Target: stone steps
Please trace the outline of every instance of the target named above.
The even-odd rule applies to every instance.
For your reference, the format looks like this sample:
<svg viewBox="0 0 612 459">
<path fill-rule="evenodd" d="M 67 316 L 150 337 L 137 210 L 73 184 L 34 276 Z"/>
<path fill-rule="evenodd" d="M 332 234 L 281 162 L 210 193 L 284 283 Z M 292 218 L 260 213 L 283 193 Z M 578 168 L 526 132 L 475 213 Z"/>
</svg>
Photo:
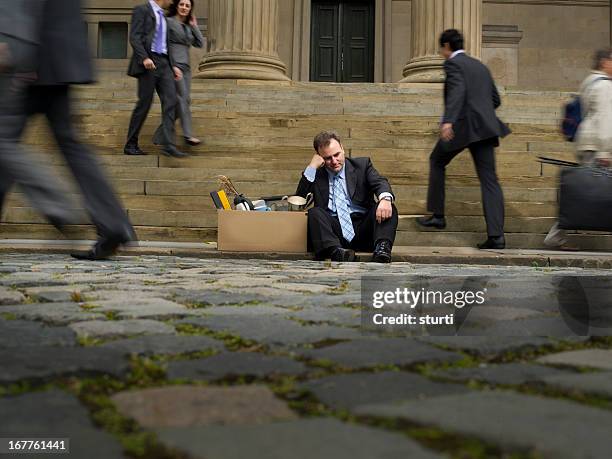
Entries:
<svg viewBox="0 0 612 459">
<path fill-rule="evenodd" d="M 132 195 L 124 194 L 119 197 L 126 209 L 130 210 L 164 211 L 168 209 L 175 211 L 200 211 L 212 209 L 212 202 L 208 201 L 206 196 L 174 196 Z M 557 217 L 557 205 L 553 202 L 544 202 L 506 201 L 506 217 L 528 217 L 532 218 L 543 217 Z M 478 201 L 449 200 L 446 204 L 446 215 L 451 216 L 483 216 L 482 204 Z M 397 208 L 401 214 L 412 215 L 426 214 L 426 199 L 397 200 Z M 12 208 L 29 208 L 29 204 L 23 195 L 14 192 L 6 203 L 7 212 L 4 217 L 11 215 Z M 72 200 L 77 203 L 78 195 L 72 195 Z M 254 195 L 254 199 L 260 197 Z"/>
<path fill-rule="evenodd" d="M 442 99 L 441 85 L 285 83 L 197 80 L 193 81 L 193 108 L 195 131 L 205 141 L 204 145 L 189 149 L 193 156 L 183 161 L 160 156 L 156 147 L 151 145 L 151 137 L 159 121 L 159 104 L 155 103 L 141 136 L 141 144 L 150 154 L 141 158 L 121 155 L 127 127 L 135 99 L 135 80 L 103 73 L 100 85 L 75 89 L 76 109 L 74 118 L 82 138 L 93 146 L 127 210 L 141 239 L 156 241 L 203 241 L 216 239 L 216 214 L 208 194 L 217 188 L 216 175 L 228 175 L 242 193 L 253 198 L 276 194 L 293 194 L 302 171 L 312 156 L 312 136 L 321 129 L 338 130 L 349 156 L 370 156 L 378 170 L 389 179 L 398 198 L 397 206 L 402 216 L 397 244 L 444 246 L 471 245 L 483 239 L 484 227 L 479 185 L 468 151 L 458 158 L 447 168 L 447 211 L 449 226 L 444 232 L 423 231 L 415 225 L 414 216 L 424 214 L 430 152 L 435 142 Z M 536 160 L 539 155 L 574 160 L 573 145 L 563 141 L 557 129 L 560 108 L 570 95 L 560 92 L 502 91 L 503 105 L 500 116 L 511 125 L 513 135 L 503 140 L 497 156 L 497 166 L 506 201 L 507 228 L 511 247 L 540 248 L 543 238 L 557 215 L 557 167 L 540 165 Z M 0 225 L 0 237 L 48 239 L 59 237 L 17 192 L 7 201 L 4 224 Z M 39 119 L 31 123 L 23 137 L 44 155 L 40 160 L 50 164 L 62 178 L 69 176 L 55 150 L 44 121 Z M 603 234 L 577 235 L 585 248 L 605 248 L 611 239 Z M 91 231 L 84 214 L 75 234 L 85 229 L 85 238 Z M 69 192 L 75 188 L 65 180 Z"/>
<path fill-rule="evenodd" d="M 170 227 L 215 228 L 217 223 L 217 212 L 208 202 L 203 204 L 198 210 L 177 210 L 143 209 L 126 205 L 127 211 L 133 224 L 137 226 Z M 506 220 L 506 230 L 511 233 L 546 233 L 555 221 L 555 217 L 538 217 L 508 216 Z M 473 216 L 455 216 L 449 213 L 447 218 L 448 226 L 447 232 L 476 232 L 485 230 L 484 221 L 480 214 Z M 9 207 L 4 215 L 3 220 L 8 223 L 45 223 L 45 219 L 30 207 Z M 399 230 L 409 232 L 421 232 L 413 217 L 403 215 L 400 221 Z M 88 224 L 88 220 L 84 211 L 81 211 L 82 216 L 74 223 L 81 224 Z"/>
<path fill-rule="evenodd" d="M 487 237 L 482 231 L 475 232 L 452 231 L 407 231 L 401 230 L 397 233 L 396 246 L 427 247 L 473 247 Z M 216 228 L 137 226 L 136 228 L 139 239 L 145 241 L 197 242 L 216 241 Z M 2 223 L 1 228 L 2 239 L 61 239 L 61 235 L 52 227 L 46 224 Z M 603 233 L 583 234 L 571 233 L 569 237 L 571 243 L 579 246 L 584 250 L 609 251 L 612 247 L 612 236 Z M 543 248 L 543 240 L 546 233 L 516 233 L 506 232 L 507 248 L 517 248 L 534 249 Z M 76 226 L 67 228 L 67 237 L 71 239 L 96 239 L 96 234 L 92 226 Z"/>
</svg>

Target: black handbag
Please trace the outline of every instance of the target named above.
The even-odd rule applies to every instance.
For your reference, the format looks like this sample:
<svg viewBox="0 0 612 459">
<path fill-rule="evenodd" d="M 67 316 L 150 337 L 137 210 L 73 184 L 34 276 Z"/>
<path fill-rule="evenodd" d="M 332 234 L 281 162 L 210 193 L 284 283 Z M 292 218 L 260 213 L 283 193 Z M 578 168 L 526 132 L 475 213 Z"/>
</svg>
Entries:
<svg viewBox="0 0 612 459">
<path fill-rule="evenodd" d="M 561 170 L 560 180 L 559 227 L 568 230 L 612 231 L 612 171 L 604 168 L 582 167 L 569 167 Z"/>
</svg>

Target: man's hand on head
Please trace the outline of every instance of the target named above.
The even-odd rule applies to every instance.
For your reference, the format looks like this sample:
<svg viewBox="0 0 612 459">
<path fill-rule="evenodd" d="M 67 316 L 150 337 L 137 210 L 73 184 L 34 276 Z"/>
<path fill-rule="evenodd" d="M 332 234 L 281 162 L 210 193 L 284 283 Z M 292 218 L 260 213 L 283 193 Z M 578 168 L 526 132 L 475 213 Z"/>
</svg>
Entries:
<svg viewBox="0 0 612 459">
<path fill-rule="evenodd" d="M 391 218 L 392 214 L 392 202 L 386 199 L 381 199 L 378 204 L 376 215 L 376 219 L 379 224 L 387 219 Z"/>
<path fill-rule="evenodd" d="M 325 162 L 323 158 L 317 153 L 316 152 L 311 161 L 309 166 L 315 169 L 318 169 L 324 166 Z"/>
</svg>

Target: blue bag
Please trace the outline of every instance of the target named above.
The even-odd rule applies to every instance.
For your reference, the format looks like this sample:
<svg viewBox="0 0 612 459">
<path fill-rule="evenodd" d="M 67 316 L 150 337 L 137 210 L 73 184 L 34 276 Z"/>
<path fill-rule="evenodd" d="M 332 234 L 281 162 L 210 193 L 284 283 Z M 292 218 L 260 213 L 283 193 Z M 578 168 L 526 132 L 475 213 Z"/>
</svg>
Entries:
<svg viewBox="0 0 612 459">
<path fill-rule="evenodd" d="M 567 141 L 574 142 L 578 128 L 583 119 L 581 101 L 579 96 L 574 96 L 574 98 L 564 106 L 564 116 L 561 125 L 561 131 Z M 609 80 L 609 78 L 604 77 L 593 80 L 588 87 L 601 80 Z"/>
</svg>

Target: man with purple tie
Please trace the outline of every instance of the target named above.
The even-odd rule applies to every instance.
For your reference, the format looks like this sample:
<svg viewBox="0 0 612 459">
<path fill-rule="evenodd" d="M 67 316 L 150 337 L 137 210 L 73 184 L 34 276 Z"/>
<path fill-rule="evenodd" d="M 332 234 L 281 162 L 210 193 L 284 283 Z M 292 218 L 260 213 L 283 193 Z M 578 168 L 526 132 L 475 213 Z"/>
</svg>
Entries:
<svg viewBox="0 0 612 459">
<path fill-rule="evenodd" d="M 161 101 L 162 109 L 162 124 L 160 144 L 162 148 L 162 153 L 167 156 L 182 157 L 188 156 L 175 147 L 175 118 L 177 99 L 176 88 L 174 79 L 180 79 L 182 75 L 179 69 L 175 67 L 168 51 L 168 29 L 164 9 L 169 7 L 173 0 L 149 0 L 146 4 L 135 7 L 133 11 L 130 33 L 130 43 L 133 49 L 133 54 L 127 74 L 138 79 L 138 101 L 134 109 L 129 126 L 128 137 L 124 150 L 125 155 L 141 155 L 145 154 L 140 148 L 138 142 L 139 134 L 150 109 L 153 99 L 154 91 L 156 91 Z"/>
</svg>

